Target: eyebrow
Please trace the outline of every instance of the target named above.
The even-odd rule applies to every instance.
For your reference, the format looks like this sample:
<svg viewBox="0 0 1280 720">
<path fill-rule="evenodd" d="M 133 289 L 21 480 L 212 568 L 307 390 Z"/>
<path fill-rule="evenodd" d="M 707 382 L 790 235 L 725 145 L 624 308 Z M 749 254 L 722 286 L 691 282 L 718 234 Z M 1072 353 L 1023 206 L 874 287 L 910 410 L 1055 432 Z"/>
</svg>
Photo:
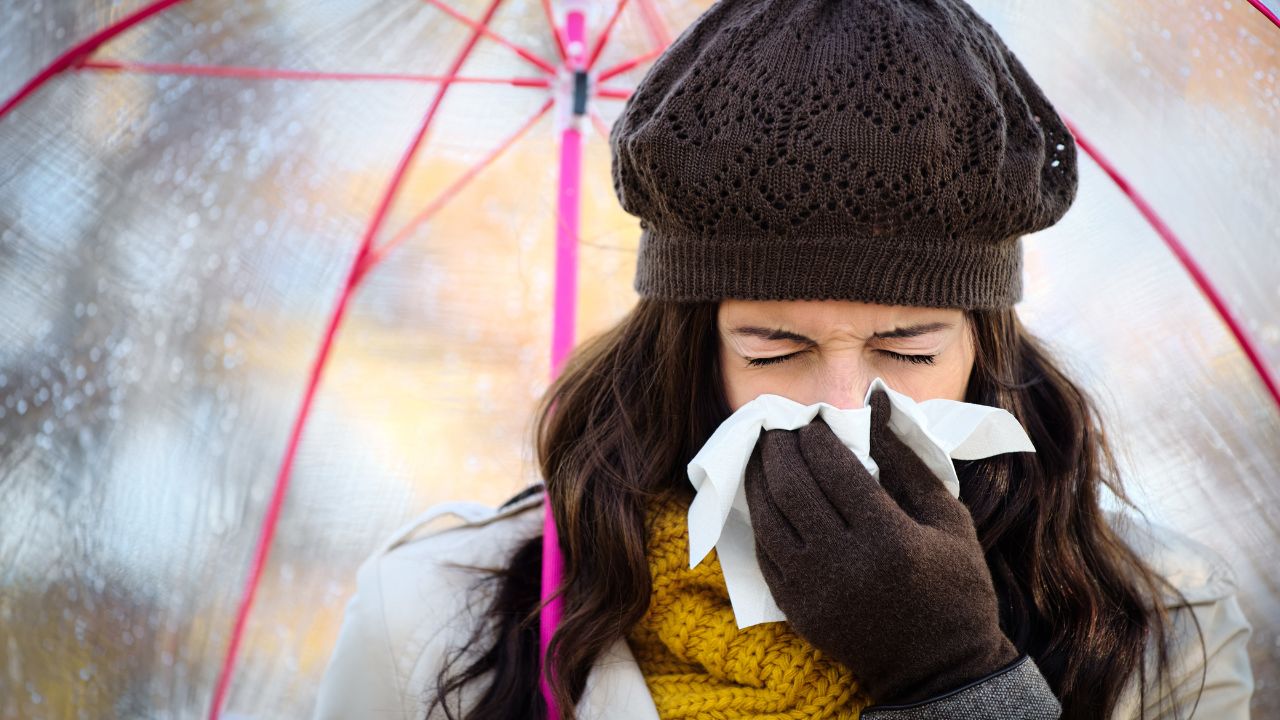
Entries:
<svg viewBox="0 0 1280 720">
<path fill-rule="evenodd" d="M 732 334 L 749 336 L 769 340 L 787 340 L 805 344 L 816 344 L 815 340 L 800 334 L 778 328 L 768 328 L 757 326 L 742 326 L 731 329 Z M 886 339 L 909 338 L 953 327 L 952 323 L 939 321 L 898 327 L 888 331 L 873 333 L 872 338 Z"/>
</svg>

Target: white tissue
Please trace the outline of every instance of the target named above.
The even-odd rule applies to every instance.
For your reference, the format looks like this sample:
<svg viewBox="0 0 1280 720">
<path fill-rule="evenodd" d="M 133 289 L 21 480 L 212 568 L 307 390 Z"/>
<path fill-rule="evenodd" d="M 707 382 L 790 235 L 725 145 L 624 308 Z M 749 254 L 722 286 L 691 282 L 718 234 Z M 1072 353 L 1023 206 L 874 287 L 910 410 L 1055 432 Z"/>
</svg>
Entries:
<svg viewBox="0 0 1280 720">
<path fill-rule="evenodd" d="M 762 429 L 794 429 L 806 426 L 818 414 L 878 481 L 878 466 L 870 455 L 870 397 L 877 387 L 886 389 L 893 407 L 889 426 L 904 443 L 917 453 L 955 498 L 959 496 L 959 482 L 951 459 L 970 460 L 1016 451 L 1035 451 L 1026 431 L 1012 415 L 1003 409 L 943 399 L 932 399 L 917 403 L 910 397 L 891 389 L 879 376 L 870 383 L 861 409 L 841 409 L 824 402 L 806 406 L 779 395 L 764 394 L 743 405 L 721 424 L 688 465 L 689 478 L 697 492 L 688 512 L 690 568 L 696 567 L 715 546 L 720 561 L 738 628 L 786 619 L 773 598 L 759 568 L 745 490 L 745 468 Z"/>
</svg>

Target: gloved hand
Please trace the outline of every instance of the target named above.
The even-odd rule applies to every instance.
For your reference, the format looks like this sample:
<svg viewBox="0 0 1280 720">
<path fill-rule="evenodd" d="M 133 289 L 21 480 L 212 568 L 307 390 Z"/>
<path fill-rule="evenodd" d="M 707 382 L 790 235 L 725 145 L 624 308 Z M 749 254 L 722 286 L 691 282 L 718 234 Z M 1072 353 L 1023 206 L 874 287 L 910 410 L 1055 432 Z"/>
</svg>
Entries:
<svg viewBox="0 0 1280 720">
<path fill-rule="evenodd" d="M 746 468 L 746 490 L 760 566 L 770 590 L 795 631 L 819 649 L 847 666 L 877 704 L 907 704 L 933 697 L 995 672 L 1020 657 L 1016 648 L 999 627 L 997 595 L 969 511 L 886 425 L 892 409 L 887 394 L 879 388 L 872 397 L 871 452 L 881 471 L 879 484 L 819 416 L 802 429 L 763 431 Z"/>
</svg>

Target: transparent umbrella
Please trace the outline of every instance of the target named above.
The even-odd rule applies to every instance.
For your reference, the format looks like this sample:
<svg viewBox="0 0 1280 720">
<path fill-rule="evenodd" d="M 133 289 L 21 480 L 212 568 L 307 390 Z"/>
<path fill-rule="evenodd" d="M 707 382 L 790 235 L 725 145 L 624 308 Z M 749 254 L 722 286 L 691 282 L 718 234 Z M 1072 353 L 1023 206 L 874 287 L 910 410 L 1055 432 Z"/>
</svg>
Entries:
<svg viewBox="0 0 1280 720">
<path fill-rule="evenodd" d="M 247 6 L 174 1 L 14 4 L 0 12 L 0 621 L 0 718 L 242 715 L 303 716 L 327 659 L 358 564 L 388 531 L 433 502 L 462 497 L 496 503 L 538 477 L 527 438 L 531 408 L 575 340 L 607 327 L 630 307 L 638 226 L 618 208 L 609 180 L 608 127 L 653 57 L 709 3 L 462 0 L 274 1 Z M 1268 572 L 1280 562 L 1280 392 L 1280 219 L 1274 178 L 1280 159 L 1280 24 L 1266 3 L 1039 3 L 975 1 L 1068 119 L 1083 151 L 1078 201 L 1061 223 L 1027 240 L 1026 321 L 1055 344 L 1101 401 L 1122 452 L 1123 468 L 1148 514 L 1220 550 L 1236 563 L 1244 611 L 1254 623 L 1255 714 L 1280 714 L 1280 594 Z"/>
</svg>

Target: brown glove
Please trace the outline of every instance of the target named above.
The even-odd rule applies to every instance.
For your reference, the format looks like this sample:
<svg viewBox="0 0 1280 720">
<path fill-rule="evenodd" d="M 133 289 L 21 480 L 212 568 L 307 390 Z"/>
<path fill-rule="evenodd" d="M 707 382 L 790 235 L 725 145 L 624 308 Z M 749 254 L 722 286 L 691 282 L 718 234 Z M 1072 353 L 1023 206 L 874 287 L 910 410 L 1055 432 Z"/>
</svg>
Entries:
<svg viewBox="0 0 1280 720">
<path fill-rule="evenodd" d="M 819 416 L 799 430 L 764 430 L 746 468 L 746 491 L 761 570 L 778 604 L 797 633 L 850 669 L 876 704 L 904 704 L 930 698 L 1001 669 L 1020 656 L 999 626 L 997 596 L 969 511 L 886 425 L 892 408 L 886 393 L 878 389 L 872 397 L 871 454 L 881 469 L 879 484 Z"/>
</svg>

